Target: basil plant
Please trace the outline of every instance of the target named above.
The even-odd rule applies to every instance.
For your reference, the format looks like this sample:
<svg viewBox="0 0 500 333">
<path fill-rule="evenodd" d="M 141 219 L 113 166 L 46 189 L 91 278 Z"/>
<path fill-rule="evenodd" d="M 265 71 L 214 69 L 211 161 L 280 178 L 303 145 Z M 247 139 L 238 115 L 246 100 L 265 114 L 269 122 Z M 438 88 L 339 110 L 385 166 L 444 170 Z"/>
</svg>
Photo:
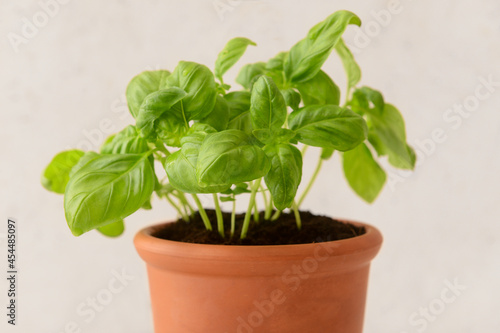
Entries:
<svg viewBox="0 0 500 333">
<path fill-rule="evenodd" d="M 264 220 L 276 220 L 282 210 L 291 209 L 295 214 L 299 230 L 301 225 L 298 210 L 316 177 L 324 160 L 328 160 L 336 150 L 342 155 L 343 170 L 350 186 L 364 201 L 373 202 L 386 182 L 386 174 L 374 157 L 387 156 L 389 163 L 398 168 L 413 169 L 415 164 L 415 153 L 407 143 L 403 118 L 397 108 L 385 102 L 380 92 L 368 87 L 358 87 L 361 70 L 341 37 L 348 25 L 361 25 L 360 18 L 348 11 L 337 11 L 313 27 L 308 34 L 288 51 L 280 53 L 268 61 L 244 65 L 236 78 L 239 88 L 234 91 L 223 79 L 224 75 L 254 42 L 245 38 L 233 38 L 219 54 L 213 71 L 201 64 L 182 60 L 172 72 L 166 70 L 146 71 L 133 78 L 126 89 L 127 106 L 136 122 L 106 139 L 99 152 L 74 150 L 65 151 L 55 156 L 42 175 L 42 183 L 49 191 L 64 194 L 65 216 L 70 229 L 76 237 L 95 228 L 107 236 L 117 236 L 124 231 L 124 218 L 140 209 L 150 209 L 153 194 L 168 201 L 187 222 L 197 209 L 208 230 L 212 228 L 198 194 L 211 194 L 215 203 L 218 231 L 224 237 L 226 232 L 219 201 L 233 201 L 233 210 L 229 233 L 232 237 L 235 231 L 235 199 L 243 193 L 249 193 L 248 205 L 240 237 L 245 238 L 252 218 L 259 219 L 255 196 L 262 195 L 265 203 Z M 340 105 L 340 90 L 330 76 L 321 69 L 333 51 L 341 58 L 347 75 L 347 85 L 344 104 Z M 316 170 L 299 198 L 297 192 L 301 180 L 304 154 L 310 145 L 322 149 Z M 162 166 L 167 173 L 163 180 L 157 177 L 155 170 Z"/>
</svg>

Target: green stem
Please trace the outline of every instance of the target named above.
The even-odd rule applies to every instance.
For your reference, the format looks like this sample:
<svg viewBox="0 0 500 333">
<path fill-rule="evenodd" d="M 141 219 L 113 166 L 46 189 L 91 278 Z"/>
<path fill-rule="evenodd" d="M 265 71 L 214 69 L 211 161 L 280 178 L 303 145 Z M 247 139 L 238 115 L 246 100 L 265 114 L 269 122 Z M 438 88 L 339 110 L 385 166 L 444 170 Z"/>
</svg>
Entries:
<svg viewBox="0 0 500 333">
<path fill-rule="evenodd" d="M 251 190 L 250 202 L 245 215 L 242 229 L 241 233 L 240 238 L 243 239 L 246 237 L 248 230 L 252 211 L 254 206 L 256 194 L 261 182 L 261 177 L 254 182 L 254 183 Z"/>
<path fill-rule="evenodd" d="M 171 154 L 168 150 L 160 140 L 156 140 L 158 141 L 155 143 L 156 148 L 160 151 L 162 152 L 167 156 L 169 156 Z"/>
<path fill-rule="evenodd" d="M 202 219 L 206 229 L 211 231 L 212 229 L 210 221 L 207 215 L 205 210 L 202 205 L 197 195 L 193 193 L 192 196 L 199 211 L 200 215 Z"/>
<path fill-rule="evenodd" d="M 189 221 L 189 217 L 184 214 L 177 204 L 175 204 L 173 200 L 172 200 L 168 194 L 165 195 L 165 196 L 168 202 L 176 209 L 178 213 L 182 218 L 184 220 L 187 222 Z"/>
<path fill-rule="evenodd" d="M 276 221 L 280 216 L 282 212 L 281 210 L 277 210 L 273 215 L 271 218 L 271 221 Z"/>
<path fill-rule="evenodd" d="M 180 201 L 182 201 L 184 205 L 188 207 L 188 208 L 191 213 L 190 215 L 194 215 L 195 211 L 194 209 L 187 199 L 184 193 L 185 192 L 177 191 L 178 195 Z"/>
<path fill-rule="evenodd" d="M 266 210 L 265 215 L 265 220 L 270 220 L 273 209 L 273 201 L 272 196 L 270 196 L 268 208 L 267 206 Z"/>
<path fill-rule="evenodd" d="M 304 157 L 306 152 L 308 149 L 309 145 L 304 145 L 304 146 L 301 151 L 302 156 Z"/>
<path fill-rule="evenodd" d="M 219 234 L 224 238 L 224 226 L 222 212 L 220 208 L 218 196 L 216 193 L 213 193 L 213 197 L 215 205 L 216 214 L 217 218 L 217 222 L 218 230 Z"/>
<path fill-rule="evenodd" d="M 302 194 L 297 204 L 297 207 L 301 207 L 300 206 L 309 192 L 318 175 L 322 165 L 323 161 L 324 160 L 320 158 L 317 165 L 315 170 L 306 188 Z"/>
<path fill-rule="evenodd" d="M 300 214 L 298 208 L 297 203 L 294 201 L 292 205 L 292 208 L 295 216 L 296 222 L 299 231 L 300 230 L 301 230 L 302 225 L 301 220 Z"/>
<path fill-rule="evenodd" d="M 258 207 L 257 205 L 257 201 L 255 201 L 254 204 L 254 221 L 257 223 L 259 223 L 260 218 L 259 213 Z"/>
<path fill-rule="evenodd" d="M 233 203 L 231 217 L 231 229 L 230 233 L 231 237 L 233 237 L 235 230 L 235 226 L 236 208 L 236 201 L 234 193 L 232 196 L 233 200 Z"/>
</svg>

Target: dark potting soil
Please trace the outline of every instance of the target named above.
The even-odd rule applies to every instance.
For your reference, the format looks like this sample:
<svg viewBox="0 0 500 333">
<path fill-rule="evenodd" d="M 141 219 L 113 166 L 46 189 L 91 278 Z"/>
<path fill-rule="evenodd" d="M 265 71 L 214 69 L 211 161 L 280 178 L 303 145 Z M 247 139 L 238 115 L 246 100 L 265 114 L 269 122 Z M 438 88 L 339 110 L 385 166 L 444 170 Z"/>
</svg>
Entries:
<svg viewBox="0 0 500 333">
<path fill-rule="evenodd" d="M 296 221 L 293 213 L 282 213 L 276 221 L 266 221 L 262 212 L 258 223 L 253 222 L 253 216 L 246 238 L 241 241 L 239 237 L 244 217 L 244 213 L 236 215 L 236 230 L 234 235 L 231 239 L 229 231 L 231 217 L 231 213 L 223 213 L 226 235 L 223 239 L 217 231 L 216 213 L 212 210 L 206 210 L 212 225 L 212 231 L 207 231 L 198 212 L 187 222 L 181 220 L 167 224 L 164 228 L 156 232 L 153 236 L 164 239 L 190 243 L 236 245 L 277 245 L 314 243 L 351 238 L 365 233 L 365 228 L 342 222 L 325 216 L 315 215 L 309 212 L 300 212 L 302 223 L 302 230 L 297 230 Z"/>
</svg>

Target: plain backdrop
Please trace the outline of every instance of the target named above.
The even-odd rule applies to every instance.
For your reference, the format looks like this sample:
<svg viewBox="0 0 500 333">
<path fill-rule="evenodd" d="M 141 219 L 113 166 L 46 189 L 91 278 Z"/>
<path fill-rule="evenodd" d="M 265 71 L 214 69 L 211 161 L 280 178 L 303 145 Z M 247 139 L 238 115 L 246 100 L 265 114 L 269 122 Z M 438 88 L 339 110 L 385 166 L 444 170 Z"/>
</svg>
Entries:
<svg viewBox="0 0 500 333">
<path fill-rule="evenodd" d="M 499 332 L 500 266 L 500 4 L 499 0 L 341 1 L 227 0 L 188 1 L 132 0 L 82 1 L 59 0 L 21 1 L 0 2 L 0 257 L 1 277 L 6 270 L 6 223 L 8 216 L 18 222 L 18 326 L 6 325 L 6 278 L 0 284 L 1 332 L 119 332 L 124 333 L 153 332 L 145 266 L 136 253 L 132 243 L 133 235 L 143 226 L 175 218 L 175 212 L 165 202 L 153 201 L 153 211 L 140 211 L 127 219 L 127 230 L 121 238 L 108 240 L 94 231 L 75 239 L 64 221 L 63 197 L 44 191 L 39 181 L 42 170 L 57 152 L 73 147 L 96 149 L 104 137 L 133 122 L 123 101 L 126 85 L 133 76 L 146 69 L 173 69 L 180 60 L 198 61 L 212 68 L 217 55 L 230 37 L 245 36 L 259 44 L 249 48 L 239 64 L 268 59 L 305 36 L 310 27 L 338 9 L 348 9 L 358 14 L 363 22 L 362 28 L 350 27 L 345 36 L 363 70 L 362 84 L 382 90 L 387 101 L 397 106 L 405 117 L 409 142 L 418 152 L 419 162 L 412 173 L 388 169 L 389 181 L 375 204 L 366 204 L 348 188 L 337 156 L 327 163 L 303 207 L 314 212 L 364 221 L 379 227 L 386 241 L 372 265 L 365 324 L 366 333 L 461 332 Z M 342 89 L 346 85 L 340 60 L 332 56 L 324 67 Z M 106 291 L 117 273 L 128 275 L 115 295 Z M 313 170 L 316 152 L 312 149 L 304 168 L 305 181 Z M 98 296 L 105 302 L 93 311 L 88 302 Z M 233 82 L 238 70 L 228 72 L 228 82 Z"/>
</svg>

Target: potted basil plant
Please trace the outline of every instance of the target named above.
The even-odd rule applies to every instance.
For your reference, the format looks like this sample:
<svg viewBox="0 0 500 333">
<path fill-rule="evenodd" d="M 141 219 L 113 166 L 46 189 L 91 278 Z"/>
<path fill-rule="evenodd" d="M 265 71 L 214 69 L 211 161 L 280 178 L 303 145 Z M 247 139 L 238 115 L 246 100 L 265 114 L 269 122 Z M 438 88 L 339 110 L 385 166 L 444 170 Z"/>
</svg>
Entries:
<svg viewBox="0 0 500 333">
<path fill-rule="evenodd" d="M 340 153 L 346 179 L 354 191 L 367 202 L 375 200 L 386 180 L 386 174 L 376 159 L 384 156 L 396 168 L 413 169 L 416 155 L 406 142 L 405 125 L 400 112 L 375 89 L 359 86 L 361 71 L 341 36 L 348 25 L 361 25 L 360 18 L 348 11 L 337 11 L 313 27 L 304 39 L 267 61 L 243 65 L 236 80 L 239 86 L 234 89 L 224 81 L 224 75 L 254 42 L 246 38 L 232 38 L 218 55 L 213 72 L 202 64 L 182 60 L 173 71 L 161 70 L 143 72 L 132 79 L 126 90 L 128 106 L 135 122 L 104 142 L 99 152 L 71 150 L 57 154 L 43 173 L 42 183 L 48 190 L 63 194 L 66 221 L 72 233 L 78 236 L 95 229 L 107 236 L 119 236 L 124 230 L 124 218 L 140 209 L 151 209 L 152 195 L 167 200 L 178 212 L 180 220 L 145 228 L 136 235 L 135 244 L 140 255 L 147 263 L 156 332 L 334 332 L 351 333 L 362 332 L 369 264 L 380 248 L 382 237 L 377 229 L 367 224 L 314 215 L 300 209 L 324 161 Z M 347 75 L 347 88 L 342 101 L 339 87 L 321 68 L 333 51 L 341 58 Z M 307 147 L 322 149 L 317 167 L 301 194 L 297 194 Z M 208 210 L 201 204 L 200 195 L 212 197 L 215 209 Z M 246 212 L 236 212 L 235 200 L 247 200 Z M 226 213 L 220 209 L 222 201 L 233 207 Z"/>
</svg>

